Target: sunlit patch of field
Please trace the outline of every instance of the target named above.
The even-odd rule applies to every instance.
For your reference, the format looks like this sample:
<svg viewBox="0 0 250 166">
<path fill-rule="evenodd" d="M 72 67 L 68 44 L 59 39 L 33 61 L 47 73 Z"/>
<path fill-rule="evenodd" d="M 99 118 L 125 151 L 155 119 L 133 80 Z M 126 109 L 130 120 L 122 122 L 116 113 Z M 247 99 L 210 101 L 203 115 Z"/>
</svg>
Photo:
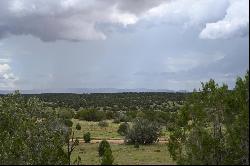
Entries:
<svg viewBox="0 0 250 166">
<path fill-rule="evenodd" d="M 112 153 L 114 158 L 114 165 L 139 165 L 172 165 L 176 163 L 171 160 L 166 144 L 141 145 L 138 149 L 136 147 L 135 149 L 133 145 L 124 145 L 111 144 Z M 80 158 L 81 156 L 81 160 L 80 164 L 92 165 L 96 165 L 100 164 L 100 159 L 98 155 L 98 145 L 100 144 L 87 144 L 83 143 L 78 146 L 74 151 L 72 155 L 71 162 L 73 162 L 79 154 Z"/>
<path fill-rule="evenodd" d="M 122 135 L 121 137 L 117 132 L 118 128 L 119 128 L 119 124 L 114 123 L 113 124 L 111 120 L 107 121 L 109 123 L 108 127 L 102 127 L 98 126 L 98 122 L 86 121 L 84 121 L 76 119 L 72 119 L 73 123 L 73 127 L 72 127 L 75 133 L 75 136 L 78 138 L 83 138 L 83 134 L 87 132 L 90 132 L 92 140 L 93 139 L 122 139 Z M 81 130 L 76 130 L 75 127 L 78 122 L 81 126 Z"/>
<path fill-rule="evenodd" d="M 93 139 L 98 139 L 96 140 L 103 139 L 123 139 L 123 137 L 117 133 L 117 131 L 119 127 L 120 124 L 114 123 L 112 123 L 112 120 L 108 120 L 108 127 L 100 127 L 98 124 L 98 122 L 89 121 L 85 121 L 76 119 L 72 119 L 73 125 L 72 127 L 75 133 L 75 137 L 78 138 L 83 139 L 83 134 L 87 132 L 90 132 L 92 140 Z M 167 139 L 169 135 L 169 132 L 167 132 L 164 126 L 162 129 L 161 139 Z M 76 130 L 75 126 L 78 122 L 81 126 L 81 130 Z"/>
</svg>

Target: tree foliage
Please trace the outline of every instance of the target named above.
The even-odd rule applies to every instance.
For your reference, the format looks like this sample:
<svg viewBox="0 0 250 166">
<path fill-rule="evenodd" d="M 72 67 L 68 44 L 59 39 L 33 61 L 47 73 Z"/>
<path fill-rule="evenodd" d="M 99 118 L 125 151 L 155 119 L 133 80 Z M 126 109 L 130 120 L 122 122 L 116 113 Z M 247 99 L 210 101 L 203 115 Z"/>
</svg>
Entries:
<svg viewBox="0 0 250 166">
<path fill-rule="evenodd" d="M 58 113 L 58 115 L 59 117 L 63 119 L 72 119 L 74 116 L 74 109 L 59 107 L 54 110 Z"/>
<path fill-rule="evenodd" d="M 192 95 L 185 104 L 183 108 L 179 111 L 176 117 L 176 122 L 174 128 L 171 132 L 168 148 L 173 159 L 177 161 L 178 164 L 210 164 L 214 165 L 223 164 L 249 164 L 249 74 L 247 73 L 244 79 L 238 77 L 234 90 L 229 90 L 226 84 L 219 86 L 213 79 L 206 83 L 202 83 L 202 89 Z"/>
<path fill-rule="evenodd" d="M 80 111 L 81 109 L 90 110 L 98 110 L 102 107 L 104 111 L 112 112 L 125 111 L 130 111 L 130 113 L 141 110 L 162 110 L 174 112 L 178 109 L 177 105 L 175 106 L 174 102 L 181 104 L 183 103 L 186 97 L 190 93 L 168 92 L 139 92 L 141 93 L 133 92 L 127 93 L 101 93 L 79 94 L 58 93 L 44 94 L 34 94 L 25 95 L 27 98 L 35 96 L 45 102 L 49 106 L 55 108 L 59 107 L 72 108 Z M 108 115 L 107 118 L 111 117 L 114 119 L 113 115 Z M 171 105 L 170 101 L 174 101 Z"/>
<path fill-rule="evenodd" d="M 85 143 L 90 143 L 91 139 L 91 134 L 88 132 L 83 135 L 83 136 Z"/>
<path fill-rule="evenodd" d="M 72 127 L 73 126 L 73 122 L 69 119 L 65 119 L 63 120 L 65 125 L 68 127 Z"/>
<path fill-rule="evenodd" d="M 99 157 L 102 157 L 104 155 L 105 149 L 110 149 L 110 145 L 107 140 L 106 141 L 105 139 L 101 141 L 99 145 L 98 150 Z"/>
<path fill-rule="evenodd" d="M 135 144 L 136 142 L 140 144 L 151 144 L 157 141 L 159 137 L 161 129 L 161 126 L 156 122 L 141 118 L 138 118 L 134 120 L 132 126 L 129 128 L 127 133 L 125 137 L 125 141 L 128 143 L 130 143 Z"/>
<path fill-rule="evenodd" d="M 114 161 L 114 158 L 112 154 L 112 151 L 110 147 L 105 147 L 103 157 L 102 155 L 101 161 L 101 165 L 112 165 Z"/>
<path fill-rule="evenodd" d="M 105 113 L 101 111 L 94 110 L 90 109 L 92 110 L 89 110 L 82 109 L 78 111 L 77 114 L 77 118 L 78 116 L 80 120 L 93 121 L 100 121 L 104 119 L 105 119 Z"/>
<path fill-rule="evenodd" d="M 118 130 L 117 131 L 121 136 L 125 136 L 128 132 L 129 128 L 129 124 L 126 122 L 124 122 L 120 124 Z"/>
<path fill-rule="evenodd" d="M 98 122 L 98 126 L 102 127 L 105 128 L 103 127 L 108 127 L 109 125 L 109 123 L 108 122 L 103 120 L 103 121 Z"/>
<path fill-rule="evenodd" d="M 78 122 L 76 125 L 76 130 L 81 130 L 81 126 Z"/>
<path fill-rule="evenodd" d="M 30 98 L 26 101 L 18 92 L 0 98 L 0 164 L 37 164 L 41 165 L 50 164 L 67 164 L 67 156 L 63 149 L 66 131 L 62 121 L 56 117 L 57 115 L 44 107 L 42 102 L 41 102 L 36 98 Z"/>
</svg>

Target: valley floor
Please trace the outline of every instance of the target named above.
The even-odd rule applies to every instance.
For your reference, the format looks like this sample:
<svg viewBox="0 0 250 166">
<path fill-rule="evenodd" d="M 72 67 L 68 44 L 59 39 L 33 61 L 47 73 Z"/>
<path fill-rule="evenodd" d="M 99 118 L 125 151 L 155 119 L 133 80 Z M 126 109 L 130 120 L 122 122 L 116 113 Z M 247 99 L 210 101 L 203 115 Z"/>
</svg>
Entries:
<svg viewBox="0 0 250 166">
<path fill-rule="evenodd" d="M 171 165 L 175 164 L 171 159 L 166 145 L 164 144 L 145 145 L 141 145 L 138 149 L 133 146 L 134 145 L 115 144 L 111 144 L 112 153 L 114 157 L 114 165 L 167 165 Z M 100 144 L 93 143 L 95 144 L 89 143 L 91 144 L 80 143 L 80 145 L 73 151 L 71 162 L 73 163 L 75 159 L 76 159 L 78 155 L 82 158 L 80 164 L 89 165 L 99 165 L 100 163 L 100 159 L 98 155 L 98 145 Z"/>
</svg>

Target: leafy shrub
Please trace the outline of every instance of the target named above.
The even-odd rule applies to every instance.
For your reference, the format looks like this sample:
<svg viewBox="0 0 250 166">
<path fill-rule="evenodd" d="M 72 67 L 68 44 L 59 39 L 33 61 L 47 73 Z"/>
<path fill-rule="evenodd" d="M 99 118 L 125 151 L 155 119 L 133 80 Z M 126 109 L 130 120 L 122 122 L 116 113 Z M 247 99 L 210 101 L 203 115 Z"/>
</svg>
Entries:
<svg viewBox="0 0 250 166">
<path fill-rule="evenodd" d="M 136 115 L 136 117 L 141 118 L 145 118 L 146 116 L 144 112 L 143 111 L 139 111 Z"/>
<path fill-rule="evenodd" d="M 98 126 L 103 127 L 108 127 L 109 125 L 110 124 L 106 121 L 100 121 L 98 124 Z"/>
<path fill-rule="evenodd" d="M 127 133 L 129 128 L 129 124 L 126 122 L 124 122 L 119 125 L 119 129 L 117 131 L 121 136 L 125 136 Z"/>
<path fill-rule="evenodd" d="M 137 112 L 135 111 L 126 111 L 126 116 L 128 117 L 128 121 L 132 121 L 135 117 L 136 119 Z"/>
<path fill-rule="evenodd" d="M 10 94 L 0 97 L 0 164 L 3 165 L 63 165 L 67 164 L 68 160 L 67 155 L 64 150 L 66 132 L 63 122 L 53 110 L 46 108 L 40 100 L 36 98 L 25 99 L 17 90 L 14 94 Z"/>
<path fill-rule="evenodd" d="M 87 110 L 81 109 L 83 110 L 80 110 L 76 113 L 79 114 L 75 116 L 78 117 L 79 117 L 80 120 L 93 121 L 100 121 L 104 119 L 105 119 L 105 113 L 101 111 L 93 110 Z"/>
<path fill-rule="evenodd" d="M 115 117 L 115 116 L 114 112 L 110 111 L 106 111 L 106 118 L 109 119 L 114 119 Z"/>
<path fill-rule="evenodd" d="M 136 142 L 135 141 L 134 148 L 139 148 L 139 144 L 140 143 Z"/>
<path fill-rule="evenodd" d="M 74 119 L 79 119 L 80 117 L 79 113 L 75 113 L 74 115 Z"/>
<path fill-rule="evenodd" d="M 249 165 L 249 74 L 248 71 L 244 78 L 237 78 L 236 84 L 234 89 L 230 90 L 226 84 L 221 85 L 221 86 L 211 79 L 210 81 L 202 84 L 202 88 L 198 91 L 194 91 L 190 97 L 186 101 L 183 107 L 178 112 L 176 116 L 176 122 L 174 126 L 174 130 L 171 131 L 167 146 L 170 154 L 177 164 L 186 165 L 245 165 Z"/>
<path fill-rule="evenodd" d="M 129 121 L 129 118 L 125 115 L 124 115 L 120 117 L 120 122 L 125 122 Z"/>
<path fill-rule="evenodd" d="M 113 123 L 119 124 L 121 122 L 120 119 L 116 118 L 117 119 L 114 119 Z"/>
<path fill-rule="evenodd" d="M 56 112 L 58 112 L 58 114 L 59 118 L 66 119 L 72 119 L 74 117 L 74 113 L 73 109 L 63 108 L 56 108 Z"/>
<path fill-rule="evenodd" d="M 76 129 L 77 130 L 81 130 L 81 125 L 78 123 L 77 122 Z"/>
<path fill-rule="evenodd" d="M 151 121 L 155 121 L 163 125 L 167 124 L 169 121 L 170 117 L 170 113 L 167 111 L 151 110 L 148 110 L 144 111 L 143 112 L 141 111 L 137 113 L 137 117 L 140 118 L 142 118 L 147 119 Z"/>
<path fill-rule="evenodd" d="M 73 122 L 69 119 L 64 119 L 64 124 L 68 127 L 72 127 L 73 126 Z"/>
<path fill-rule="evenodd" d="M 134 144 L 137 142 L 140 144 L 151 144 L 157 141 L 158 138 L 160 134 L 161 129 L 160 125 L 156 122 L 147 120 L 147 119 L 138 118 L 134 120 L 131 129 L 130 127 L 126 135 L 125 140 L 127 143 L 131 143 Z"/>
<path fill-rule="evenodd" d="M 112 151 L 110 147 L 106 147 L 104 150 L 104 152 L 101 162 L 102 160 L 101 165 L 112 165 L 114 160 L 112 153 Z"/>
<path fill-rule="evenodd" d="M 128 116 L 126 114 L 119 112 L 118 111 L 117 115 L 116 115 L 120 122 L 127 122 L 128 120 Z"/>
<path fill-rule="evenodd" d="M 127 122 L 129 119 L 127 115 L 122 112 L 116 112 L 114 116 L 114 120 L 113 123 Z"/>
<path fill-rule="evenodd" d="M 98 152 L 100 157 L 102 157 L 104 155 L 105 149 L 110 148 L 110 145 L 107 140 L 106 141 L 105 139 L 101 141 L 98 148 Z"/>
<path fill-rule="evenodd" d="M 83 137 L 85 142 L 86 143 L 90 143 L 91 139 L 91 135 L 88 131 L 87 133 L 85 133 Z"/>
</svg>

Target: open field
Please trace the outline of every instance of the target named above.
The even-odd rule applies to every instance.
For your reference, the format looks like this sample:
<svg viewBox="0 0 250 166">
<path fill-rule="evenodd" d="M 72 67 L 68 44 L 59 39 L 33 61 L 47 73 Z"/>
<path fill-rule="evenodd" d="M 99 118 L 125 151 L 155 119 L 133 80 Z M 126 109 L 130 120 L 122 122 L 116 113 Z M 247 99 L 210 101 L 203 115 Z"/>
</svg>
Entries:
<svg viewBox="0 0 250 166">
<path fill-rule="evenodd" d="M 126 164 L 133 165 L 133 164 L 140 165 L 151 165 L 149 164 L 156 165 L 164 165 L 171 164 L 171 165 L 175 164 L 171 159 L 169 153 L 165 144 L 143 145 L 141 145 L 139 149 L 135 149 L 133 145 L 123 145 L 111 144 L 111 148 L 113 153 L 114 159 L 114 165 L 128 165 Z M 72 155 L 72 164 L 78 155 L 81 157 L 81 164 L 92 165 L 96 165 L 100 164 L 100 159 L 98 155 L 98 145 L 100 144 L 88 144 L 82 143 L 78 146 L 77 146 Z"/>
<path fill-rule="evenodd" d="M 91 136 L 91 138 L 96 140 L 107 139 L 111 140 L 114 139 L 118 139 L 119 140 L 124 138 L 116 132 L 118 129 L 120 124 L 114 123 L 112 123 L 112 120 L 108 120 L 109 126 L 107 127 L 102 127 L 98 126 L 98 122 L 89 121 L 85 121 L 76 119 L 72 119 L 73 124 L 72 128 L 73 128 L 75 133 L 75 137 L 81 139 L 83 138 L 83 134 L 87 132 L 90 132 Z M 168 137 L 168 132 L 163 127 L 161 139 L 167 139 Z M 81 130 L 76 130 L 75 127 L 78 122 L 81 126 Z"/>
<path fill-rule="evenodd" d="M 112 121 L 108 121 L 109 125 L 110 126 L 101 128 L 103 127 L 98 126 L 98 122 L 86 121 L 84 121 L 76 119 L 72 119 L 73 125 L 72 127 L 75 131 L 75 134 L 76 138 L 83 138 L 83 134 L 87 132 L 90 132 L 92 140 L 93 139 L 122 139 L 122 135 L 121 137 L 117 132 L 118 128 L 119 128 L 119 124 L 112 123 Z M 78 122 L 81 126 L 81 130 L 75 130 L 75 126 Z"/>
</svg>

